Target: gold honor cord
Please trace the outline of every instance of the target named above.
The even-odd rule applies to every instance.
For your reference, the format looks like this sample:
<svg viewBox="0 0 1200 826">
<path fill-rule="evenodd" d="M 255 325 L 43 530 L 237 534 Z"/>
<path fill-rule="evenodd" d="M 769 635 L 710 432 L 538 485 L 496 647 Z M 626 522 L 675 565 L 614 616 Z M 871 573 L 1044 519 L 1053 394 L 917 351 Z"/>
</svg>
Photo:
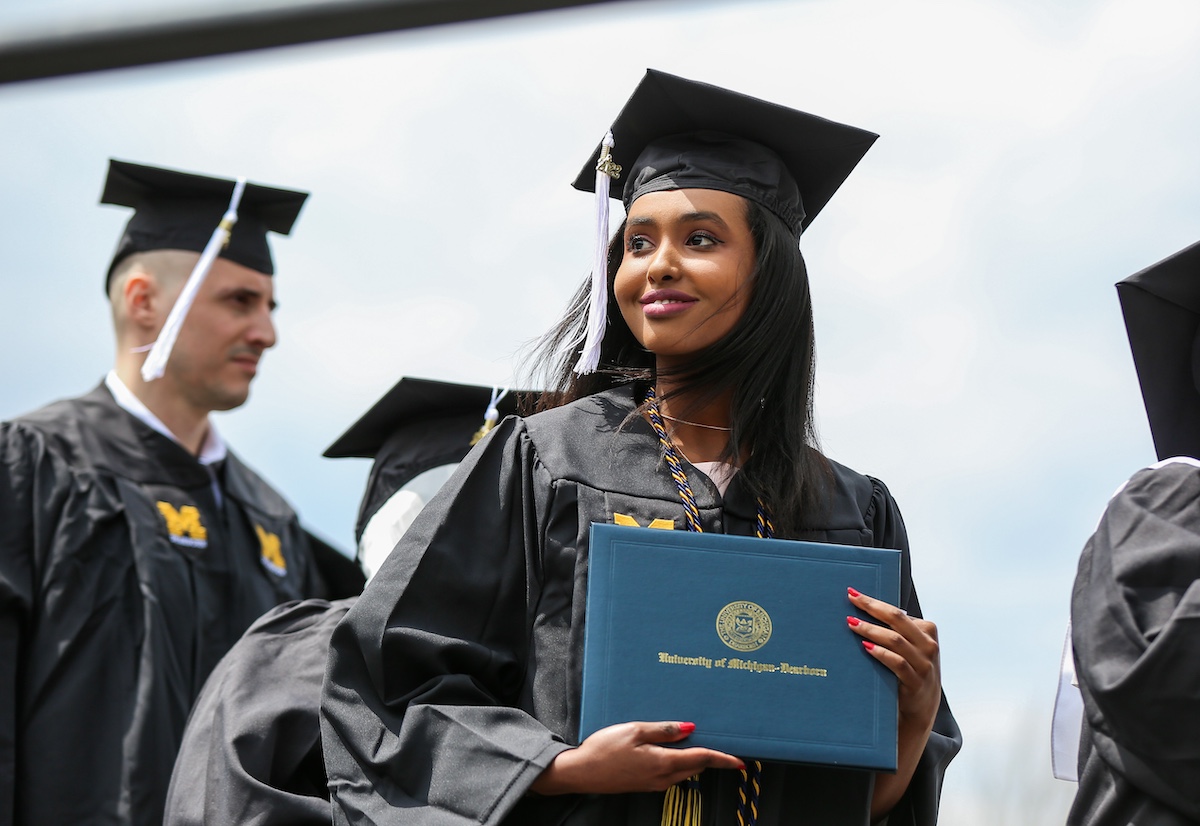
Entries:
<svg viewBox="0 0 1200 826">
<path fill-rule="evenodd" d="M 698 507 L 678 454 L 663 424 L 663 417 L 658 408 L 654 388 L 647 390 L 648 416 L 662 446 L 669 470 L 683 503 L 688 531 L 703 532 Z M 693 775 L 684 781 L 674 785 L 666 793 L 660 826 L 700 826 L 702 814 L 702 802 L 699 775 Z M 752 759 L 748 768 L 742 768 L 738 794 L 738 826 L 755 826 L 758 814 L 758 802 L 761 785 L 762 763 Z M 773 538 L 774 528 L 763 504 L 760 500 L 757 505 L 756 534 L 759 538 Z"/>
</svg>

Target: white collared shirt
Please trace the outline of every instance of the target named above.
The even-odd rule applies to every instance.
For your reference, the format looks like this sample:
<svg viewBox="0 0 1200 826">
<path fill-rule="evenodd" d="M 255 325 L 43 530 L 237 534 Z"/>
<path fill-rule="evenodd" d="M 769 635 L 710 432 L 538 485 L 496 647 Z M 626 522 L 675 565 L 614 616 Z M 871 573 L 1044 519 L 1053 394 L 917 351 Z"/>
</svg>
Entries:
<svg viewBox="0 0 1200 826">
<path fill-rule="evenodd" d="M 183 446 L 181 440 L 139 399 L 130 391 L 113 369 L 105 376 L 105 384 L 120 407 L 157 432 Z M 213 465 L 224 460 L 228 452 L 226 445 L 213 426 L 210 418 L 205 438 L 197 458 L 198 462 L 209 472 L 216 501 L 220 505 L 222 501 L 222 496 Z"/>
</svg>

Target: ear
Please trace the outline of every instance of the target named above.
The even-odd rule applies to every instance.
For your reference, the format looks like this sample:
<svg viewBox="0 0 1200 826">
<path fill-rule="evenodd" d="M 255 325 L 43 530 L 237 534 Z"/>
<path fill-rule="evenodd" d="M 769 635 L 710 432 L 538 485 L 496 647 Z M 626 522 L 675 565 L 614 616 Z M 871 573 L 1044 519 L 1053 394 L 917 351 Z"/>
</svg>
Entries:
<svg viewBox="0 0 1200 826">
<path fill-rule="evenodd" d="M 122 287 L 121 295 L 126 317 L 130 323 L 145 329 L 154 329 L 160 326 L 163 320 L 162 301 L 162 290 L 156 279 L 152 275 L 141 269 L 135 269 L 128 274 Z"/>
</svg>

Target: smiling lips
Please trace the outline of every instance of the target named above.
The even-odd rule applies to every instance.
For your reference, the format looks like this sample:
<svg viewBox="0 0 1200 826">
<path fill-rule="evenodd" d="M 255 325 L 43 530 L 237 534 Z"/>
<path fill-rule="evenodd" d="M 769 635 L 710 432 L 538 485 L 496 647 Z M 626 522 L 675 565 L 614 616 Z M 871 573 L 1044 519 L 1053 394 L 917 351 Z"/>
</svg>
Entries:
<svg viewBox="0 0 1200 826">
<path fill-rule="evenodd" d="M 697 298 L 676 290 L 665 289 L 667 290 L 653 290 L 645 294 L 638 301 L 642 304 L 645 317 L 652 319 L 670 317 L 682 313 L 697 301 Z"/>
</svg>

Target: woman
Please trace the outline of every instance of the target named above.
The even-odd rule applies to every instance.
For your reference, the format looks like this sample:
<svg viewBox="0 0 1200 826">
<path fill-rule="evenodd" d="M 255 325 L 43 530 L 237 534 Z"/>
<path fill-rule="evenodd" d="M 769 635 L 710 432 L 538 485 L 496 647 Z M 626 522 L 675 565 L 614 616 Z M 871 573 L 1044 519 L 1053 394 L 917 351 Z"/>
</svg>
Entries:
<svg viewBox="0 0 1200 826">
<path fill-rule="evenodd" d="M 560 407 L 503 422 L 470 456 L 413 525 L 334 636 L 323 708 L 323 731 L 336 823 L 656 824 L 674 819 L 665 791 L 695 775 L 705 823 L 935 823 L 942 771 L 961 741 L 941 695 L 935 626 L 922 620 L 910 577 L 906 535 L 898 510 L 883 484 L 826 459 L 815 450 L 811 420 L 813 345 L 807 279 L 795 240 L 875 136 L 718 89 L 650 71 L 611 131 L 634 158 L 623 189 L 628 218 L 611 245 L 599 290 L 584 290 L 541 352 L 560 353 L 590 326 L 592 341 L 566 350 L 554 374 Z M 781 764 L 758 765 L 708 749 L 663 747 L 688 737 L 690 721 L 642 721 L 613 726 L 577 742 L 589 527 L 592 522 L 653 523 L 687 529 L 781 536 L 902 550 L 901 607 L 852 593 L 847 602 L 878 620 L 853 626 L 866 652 L 896 673 L 900 687 L 899 769 L 895 775 Z M 589 348 L 601 371 L 588 373 Z"/>
</svg>

